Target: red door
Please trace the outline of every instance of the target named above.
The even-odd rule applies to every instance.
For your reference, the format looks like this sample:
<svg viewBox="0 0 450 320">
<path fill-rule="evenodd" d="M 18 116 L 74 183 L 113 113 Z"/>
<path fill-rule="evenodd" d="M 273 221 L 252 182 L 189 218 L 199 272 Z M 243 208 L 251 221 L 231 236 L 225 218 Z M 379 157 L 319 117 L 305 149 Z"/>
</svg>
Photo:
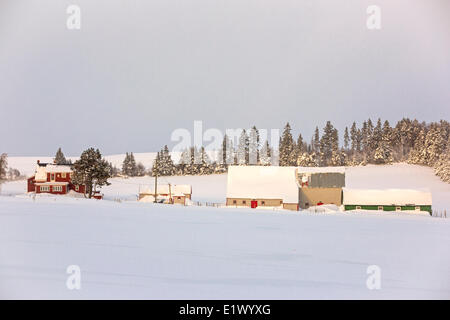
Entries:
<svg viewBox="0 0 450 320">
<path fill-rule="evenodd" d="M 257 201 L 256 200 L 252 200 L 251 203 L 251 208 L 256 208 L 257 206 Z"/>
</svg>

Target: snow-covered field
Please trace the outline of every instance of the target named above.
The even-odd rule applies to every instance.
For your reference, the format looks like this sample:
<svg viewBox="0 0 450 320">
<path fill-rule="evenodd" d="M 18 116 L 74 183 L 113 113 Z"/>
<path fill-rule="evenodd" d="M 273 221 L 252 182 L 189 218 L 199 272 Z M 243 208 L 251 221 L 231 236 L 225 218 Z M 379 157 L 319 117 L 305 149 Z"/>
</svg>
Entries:
<svg viewBox="0 0 450 320">
<path fill-rule="evenodd" d="M 317 214 L 301 212 L 202 207 L 184 207 L 135 202 L 139 186 L 152 183 L 153 179 L 145 177 L 128 179 L 111 179 L 112 184 L 101 191 L 106 195 L 103 201 L 54 196 L 32 198 L 25 194 L 25 180 L 3 184 L 0 199 L 0 298 L 140 298 L 161 299 L 165 298 L 244 299 L 355 298 L 372 299 L 433 298 L 450 299 L 450 220 L 421 215 L 400 213 L 336 212 Z M 450 185 L 441 182 L 429 168 L 402 164 L 348 168 L 346 175 L 347 187 L 358 188 L 429 188 L 433 196 L 433 208 L 442 210 L 450 208 Z M 163 178 L 172 184 L 193 184 L 193 200 L 224 203 L 225 199 L 226 175 L 178 177 Z M 378 265 L 381 269 L 381 290 L 369 290 L 366 286 L 368 265 Z M 81 290 L 69 290 L 66 286 L 68 265 L 78 265 L 81 270 Z M 15 167 L 11 157 L 10 166 Z"/>
</svg>

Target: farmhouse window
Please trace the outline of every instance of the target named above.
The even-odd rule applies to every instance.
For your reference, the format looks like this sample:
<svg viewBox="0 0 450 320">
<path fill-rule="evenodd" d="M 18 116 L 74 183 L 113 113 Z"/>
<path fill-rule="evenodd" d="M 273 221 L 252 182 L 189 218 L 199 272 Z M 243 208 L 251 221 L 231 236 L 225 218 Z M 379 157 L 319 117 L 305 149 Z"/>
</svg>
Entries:
<svg viewBox="0 0 450 320">
<path fill-rule="evenodd" d="M 378 206 L 378 210 L 382 211 L 383 210 L 383 206 Z"/>
<path fill-rule="evenodd" d="M 361 206 L 356 206 L 356 210 L 361 210 Z"/>
<path fill-rule="evenodd" d="M 66 178 L 66 173 L 62 173 L 61 176 L 62 174 L 62 178 Z"/>
<path fill-rule="evenodd" d="M 43 192 L 49 192 L 50 191 L 50 187 L 48 186 L 40 186 L 40 191 Z"/>
<path fill-rule="evenodd" d="M 55 180 L 55 175 L 53 172 L 50 176 L 50 177 L 52 181 Z"/>
<path fill-rule="evenodd" d="M 53 186 L 53 191 L 56 192 L 62 192 L 62 186 Z"/>
<path fill-rule="evenodd" d="M 235 200 L 233 200 L 233 204 L 236 204 L 238 202 Z"/>
<path fill-rule="evenodd" d="M 77 185 L 76 184 L 75 189 L 78 193 L 79 189 L 79 186 Z"/>
<path fill-rule="evenodd" d="M 415 211 L 420 211 L 421 210 L 420 206 L 415 206 Z"/>
<path fill-rule="evenodd" d="M 401 211 L 401 207 L 399 206 L 397 206 L 396 209 L 396 211 Z"/>
</svg>

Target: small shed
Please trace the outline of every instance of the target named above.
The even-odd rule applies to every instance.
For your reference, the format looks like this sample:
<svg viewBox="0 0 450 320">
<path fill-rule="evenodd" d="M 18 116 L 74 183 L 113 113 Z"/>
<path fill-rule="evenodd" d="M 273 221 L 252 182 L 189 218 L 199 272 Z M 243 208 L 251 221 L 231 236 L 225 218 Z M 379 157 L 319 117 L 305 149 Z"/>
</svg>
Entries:
<svg viewBox="0 0 450 320">
<path fill-rule="evenodd" d="M 192 185 L 171 185 L 165 184 L 163 185 L 157 185 L 157 199 L 164 203 L 177 204 L 181 204 L 186 205 L 187 201 L 186 199 L 191 199 L 192 193 Z M 146 186 L 141 189 L 139 193 L 139 201 L 144 202 L 154 202 L 155 190 L 154 186 Z"/>
<path fill-rule="evenodd" d="M 432 213 L 432 194 L 427 190 L 403 189 L 357 189 L 343 188 L 343 204 L 345 210 L 369 210 L 392 211 L 424 211 Z"/>
</svg>

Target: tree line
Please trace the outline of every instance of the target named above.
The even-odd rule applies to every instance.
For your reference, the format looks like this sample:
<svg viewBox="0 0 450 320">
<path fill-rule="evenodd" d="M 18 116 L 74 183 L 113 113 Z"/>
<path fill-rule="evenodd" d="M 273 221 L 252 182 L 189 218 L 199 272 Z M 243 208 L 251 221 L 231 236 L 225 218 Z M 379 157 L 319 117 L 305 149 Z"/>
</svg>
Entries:
<svg viewBox="0 0 450 320">
<path fill-rule="evenodd" d="M 433 167 L 437 175 L 446 182 L 450 182 L 450 123 L 444 120 L 428 123 L 419 121 L 415 119 L 403 118 L 392 127 L 388 120 L 383 121 L 379 119 L 374 123 L 370 118 L 359 125 L 354 121 L 350 127 L 345 127 L 341 140 L 339 130 L 334 127 L 331 121 L 327 121 L 322 130 L 316 127 L 309 141 L 305 140 L 301 133 L 294 137 L 289 122 L 285 125 L 278 144 L 278 148 L 272 148 L 267 140 L 261 141 L 258 130 L 255 126 L 248 130 L 242 130 L 236 145 L 226 134 L 223 139 L 222 148 L 215 153 L 211 159 L 203 147 L 199 148 L 192 147 L 183 151 L 178 163 L 174 163 L 166 145 L 158 154 L 151 170 L 146 173 L 153 175 L 158 171 L 158 175 L 184 175 L 209 174 L 226 172 L 229 165 L 269 165 L 314 167 L 329 166 L 354 166 L 372 164 L 389 164 L 395 162 L 405 162 Z M 145 171 L 137 170 L 144 176 Z"/>
<path fill-rule="evenodd" d="M 75 172 L 74 176 L 76 183 L 87 184 L 90 196 L 99 187 L 108 184 L 107 179 L 118 175 L 130 176 L 159 175 L 163 176 L 180 175 L 203 175 L 227 172 L 228 165 L 269 165 L 314 167 L 327 166 L 354 166 L 370 164 L 389 164 L 395 162 L 405 162 L 433 167 L 436 173 L 443 181 L 450 182 L 450 123 L 445 121 L 427 123 L 404 118 L 393 126 L 386 120 L 378 119 L 375 124 L 370 118 L 358 126 L 356 122 L 345 128 L 341 140 L 338 131 L 329 120 L 321 130 L 316 127 L 309 141 L 305 140 L 301 133 L 294 138 L 290 124 L 286 123 L 276 148 L 271 147 L 267 139 L 263 142 L 255 125 L 249 130 L 242 130 L 236 144 L 228 135 L 224 136 L 221 149 L 208 155 L 204 147 L 189 147 L 182 152 L 176 164 L 166 144 L 157 154 L 150 169 L 135 160 L 133 152 L 126 154 L 120 170 L 102 157 L 100 151 L 92 148 L 84 151 L 79 160 L 73 163 L 65 158 L 60 147 L 55 155 L 54 162 L 58 164 L 71 164 Z M 4 153 L 0 158 L 0 181 L 8 178 L 7 157 Z"/>
<path fill-rule="evenodd" d="M 18 169 L 8 167 L 8 156 L 6 153 L 2 153 L 1 155 L 0 153 L 0 183 L 4 182 L 5 181 L 12 181 L 24 178 Z"/>
</svg>

